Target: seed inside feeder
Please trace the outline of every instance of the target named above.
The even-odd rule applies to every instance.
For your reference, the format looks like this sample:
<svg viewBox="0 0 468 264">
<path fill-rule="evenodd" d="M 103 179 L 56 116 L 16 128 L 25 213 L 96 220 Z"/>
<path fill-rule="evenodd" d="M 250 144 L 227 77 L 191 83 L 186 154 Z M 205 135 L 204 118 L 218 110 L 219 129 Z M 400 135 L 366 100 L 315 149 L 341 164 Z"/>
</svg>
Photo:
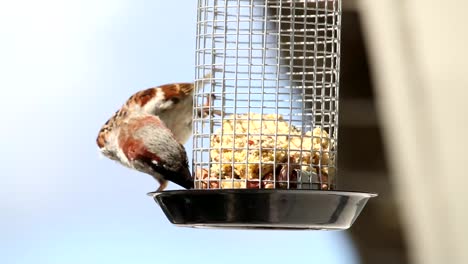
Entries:
<svg viewBox="0 0 468 264">
<path fill-rule="evenodd" d="M 282 115 L 248 113 L 250 114 L 233 115 L 223 120 L 222 126 L 212 134 L 210 145 L 210 168 L 199 169 L 196 174 L 198 184 L 197 188 L 261 188 L 265 189 L 278 188 L 299 188 L 313 184 L 326 183 L 319 186 L 323 189 L 330 189 L 334 187 L 329 185 L 334 175 L 334 144 L 326 130 L 316 126 L 312 131 L 303 133 L 284 119 Z"/>
</svg>

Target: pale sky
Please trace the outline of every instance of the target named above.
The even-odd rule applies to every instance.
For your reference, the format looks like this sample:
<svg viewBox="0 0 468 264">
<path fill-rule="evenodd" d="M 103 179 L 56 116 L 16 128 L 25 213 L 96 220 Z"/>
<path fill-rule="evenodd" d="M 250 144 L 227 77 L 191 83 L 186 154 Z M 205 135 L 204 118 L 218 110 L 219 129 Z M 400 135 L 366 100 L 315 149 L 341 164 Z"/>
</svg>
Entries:
<svg viewBox="0 0 468 264">
<path fill-rule="evenodd" d="M 3 100 L 0 109 L 3 114 L 0 136 L 1 179 L 0 188 L 0 264 L 105 263 L 179 263 L 183 261 L 194 261 L 198 263 L 289 263 L 354 264 L 358 262 L 346 232 L 300 231 L 236 231 L 195 229 L 175 227 L 170 224 L 160 209 L 146 193 L 155 189 L 157 184 L 151 177 L 125 168 L 98 155 L 95 138 L 100 127 L 130 95 L 138 90 L 161 84 L 179 81 L 191 81 L 195 77 L 194 64 L 196 1 L 132 1 L 128 0 L 34 1 L 1 1 L 0 2 L 0 95 Z M 186 144 L 190 159 L 192 141 Z"/>
</svg>

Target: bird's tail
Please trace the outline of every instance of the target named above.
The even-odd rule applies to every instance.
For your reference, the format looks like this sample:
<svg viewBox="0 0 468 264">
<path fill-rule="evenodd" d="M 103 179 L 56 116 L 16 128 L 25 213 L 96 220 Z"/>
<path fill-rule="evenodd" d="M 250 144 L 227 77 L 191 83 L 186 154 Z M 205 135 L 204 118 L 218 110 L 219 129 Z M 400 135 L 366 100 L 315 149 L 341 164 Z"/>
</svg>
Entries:
<svg viewBox="0 0 468 264">
<path fill-rule="evenodd" d="M 178 83 L 178 87 L 182 92 L 182 93 L 187 95 L 191 94 L 196 90 L 194 89 L 200 88 L 204 86 L 210 82 L 206 80 L 209 79 L 212 77 L 212 75 L 211 73 L 207 73 L 203 78 L 192 83 Z"/>
<path fill-rule="evenodd" d="M 205 74 L 202 79 L 198 80 L 193 83 L 193 89 L 196 89 L 198 87 L 202 87 L 206 85 L 208 82 L 209 84 L 209 79 L 211 79 L 213 75 L 212 75 L 211 71 L 210 73 Z"/>
</svg>

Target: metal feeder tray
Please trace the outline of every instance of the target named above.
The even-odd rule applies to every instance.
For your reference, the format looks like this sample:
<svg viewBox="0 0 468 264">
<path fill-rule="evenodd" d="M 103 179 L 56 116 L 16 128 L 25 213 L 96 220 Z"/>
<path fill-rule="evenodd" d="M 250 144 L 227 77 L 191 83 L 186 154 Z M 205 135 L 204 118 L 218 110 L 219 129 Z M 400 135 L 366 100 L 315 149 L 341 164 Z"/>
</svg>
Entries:
<svg viewBox="0 0 468 264">
<path fill-rule="evenodd" d="M 301 190 L 255 189 L 213 189 L 211 190 L 178 190 L 148 193 L 160 206 L 170 222 L 178 226 L 200 228 L 249 229 L 315 230 L 344 230 L 350 228 L 370 198 L 378 195 L 369 193 L 342 191 Z"/>
</svg>

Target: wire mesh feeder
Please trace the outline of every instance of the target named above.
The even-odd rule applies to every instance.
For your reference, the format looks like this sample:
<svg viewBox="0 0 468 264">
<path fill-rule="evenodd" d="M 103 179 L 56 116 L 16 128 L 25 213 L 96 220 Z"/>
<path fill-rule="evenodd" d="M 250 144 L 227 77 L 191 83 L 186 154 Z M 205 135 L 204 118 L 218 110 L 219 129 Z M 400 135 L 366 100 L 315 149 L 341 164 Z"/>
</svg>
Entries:
<svg viewBox="0 0 468 264">
<path fill-rule="evenodd" d="M 210 85 L 198 86 L 194 94 L 194 110 L 193 167 L 196 190 L 167 192 L 154 195 L 155 199 L 162 205 L 169 219 L 175 224 L 191 226 L 253 228 L 344 229 L 350 227 L 372 194 L 336 191 L 337 170 L 340 42 L 341 0 L 198 0 L 196 52 L 196 78 Z M 208 112 L 208 117 L 198 117 L 199 112 Z"/>
</svg>

